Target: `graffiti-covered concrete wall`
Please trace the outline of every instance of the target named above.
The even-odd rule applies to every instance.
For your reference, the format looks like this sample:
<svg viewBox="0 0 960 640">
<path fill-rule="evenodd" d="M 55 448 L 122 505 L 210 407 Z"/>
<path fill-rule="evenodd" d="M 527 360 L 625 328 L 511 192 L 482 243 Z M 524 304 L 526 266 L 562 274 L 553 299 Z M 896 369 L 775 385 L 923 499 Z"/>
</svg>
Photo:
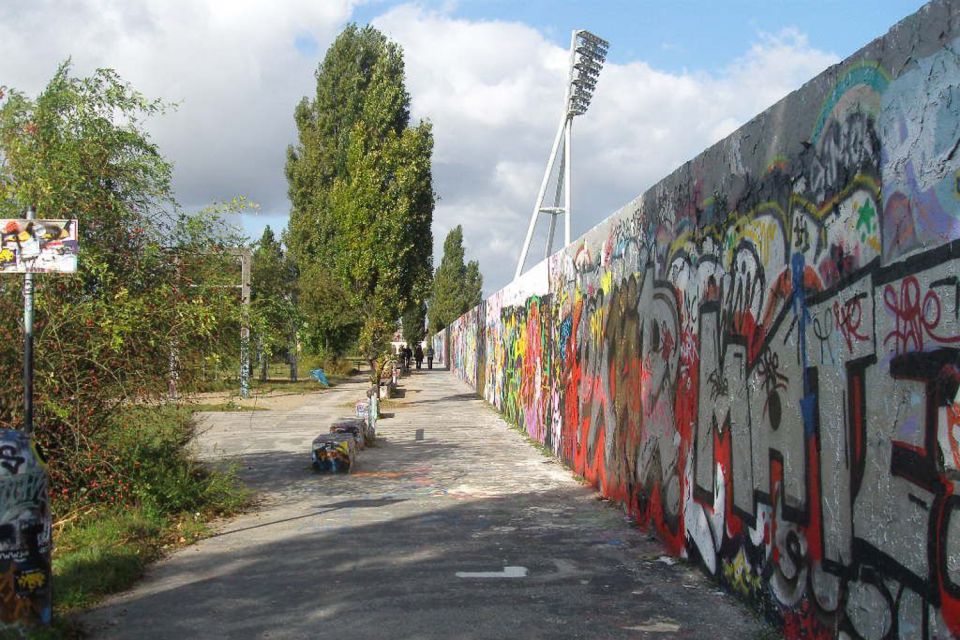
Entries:
<svg viewBox="0 0 960 640">
<path fill-rule="evenodd" d="M 482 348 L 484 331 L 484 313 L 485 303 L 481 304 L 454 321 L 448 328 L 449 367 L 455 372 L 458 377 L 475 388 L 482 389 L 483 368 L 482 363 L 485 352 Z"/>
<path fill-rule="evenodd" d="M 434 350 L 434 366 L 440 367 L 449 368 L 448 357 L 449 333 L 449 329 L 445 329 L 431 337 L 431 345 Z"/>
<path fill-rule="evenodd" d="M 661 536 L 670 551 L 690 558 L 768 615 L 783 621 L 788 637 L 896 638 L 960 638 L 960 130 L 960 1 L 939 1 L 929 5 L 841 64 L 833 67 L 685 165 L 581 238 L 464 316 L 451 329 L 451 367 L 501 412 Z"/>
</svg>

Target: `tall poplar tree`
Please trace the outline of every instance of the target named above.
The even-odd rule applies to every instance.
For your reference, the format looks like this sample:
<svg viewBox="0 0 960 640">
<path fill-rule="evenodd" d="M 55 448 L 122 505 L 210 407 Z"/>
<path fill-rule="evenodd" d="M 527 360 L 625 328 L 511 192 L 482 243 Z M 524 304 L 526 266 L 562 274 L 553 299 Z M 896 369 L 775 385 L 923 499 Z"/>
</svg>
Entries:
<svg viewBox="0 0 960 640">
<path fill-rule="evenodd" d="M 447 326 L 462 314 L 480 303 L 482 296 L 482 278 L 477 260 L 464 264 L 465 253 L 463 243 L 463 234 L 461 225 L 457 225 L 448 234 L 444 242 L 444 251 L 440 264 L 434 276 L 429 308 L 430 329 L 433 334 Z"/>
<path fill-rule="evenodd" d="M 317 71 L 317 91 L 313 100 L 303 99 L 294 112 L 300 141 L 289 149 L 286 171 L 293 210 L 286 240 L 301 273 L 300 291 L 313 308 L 348 309 L 334 317 L 304 315 L 316 342 L 335 352 L 355 337 L 361 352 L 373 365 L 389 343 L 398 319 L 407 306 L 426 297 L 432 270 L 432 237 L 430 229 L 434 204 L 431 164 L 433 141 L 430 123 L 409 124 L 409 96 L 404 85 L 404 66 L 401 48 L 371 27 L 349 26 L 337 37 Z"/>
</svg>

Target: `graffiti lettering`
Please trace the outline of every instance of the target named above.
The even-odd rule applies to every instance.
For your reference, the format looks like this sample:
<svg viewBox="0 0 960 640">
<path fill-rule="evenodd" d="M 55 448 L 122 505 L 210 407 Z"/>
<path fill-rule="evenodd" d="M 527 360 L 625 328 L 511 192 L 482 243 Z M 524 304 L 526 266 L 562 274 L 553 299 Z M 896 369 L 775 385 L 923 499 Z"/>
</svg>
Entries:
<svg viewBox="0 0 960 640">
<path fill-rule="evenodd" d="M 884 345 L 893 340 L 898 352 L 903 353 L 910 351 L 923 351 L 927 339 L 946 344 L 960 342 L 960 335 L 939 335 L 936 330 L 940 324 L 942 309 L 941 297 L 933 290 L 927 290 L 921 299 L 921 286 L 915 277 L 911 276 L 903 279 L 898 292 L 892 284 L 885 287 L 883 297 L 886 308 L 893 313 L 896 319 L 895 328 L 888 333 L 884 340 Z"/>
<path fill-rule="evenodd" d="M 857 58 L 787 99 L 786 109 L 751 121 L 744 134 L 722 142 L 549 260 L 544 281 L 516 281 L 455 322 L 450 330 L 451 368 L 511 420 L 661 536 L 670 551 L 695 559 L 732 590 L 781 618 L 788 638 L 960 638 L 960 277 L 960 199 L 955 197 L 960 154 L 954 154 L 960 122 L 960 100 L 925 100 L 924 96 L 953 95 L 960 82 L 959 38 L 951 34 L 948 47 L 900 66 L 896 78 L 878 62 Z M 770 165 L 771 145 L 744 145 L 744 139 L 766 140 L 795 106 L 801 123 L 804 105 L 820 105 L 811 131 L 784 130 L 778 149 L 798 149 L 795 157 Z M 949 25 L 931 8 L 929 32 L 941 33 Z"/>
</svg>

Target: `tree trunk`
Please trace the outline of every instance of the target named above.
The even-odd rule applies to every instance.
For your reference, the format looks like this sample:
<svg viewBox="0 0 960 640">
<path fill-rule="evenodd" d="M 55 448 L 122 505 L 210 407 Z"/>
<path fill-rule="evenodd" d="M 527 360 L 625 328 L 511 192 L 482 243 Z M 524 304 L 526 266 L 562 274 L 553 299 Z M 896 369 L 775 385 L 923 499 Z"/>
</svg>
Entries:
<svg viewBox="0 0 960 640">
<path fill-rule="evenodd" d="M 269 359 L 266 354 L 263 345 L 263 339 L 261 335 L 258 339 L 258 346 L 260 369 L 260 382 L 265 383 L 268 378 Z"/>
</svg>

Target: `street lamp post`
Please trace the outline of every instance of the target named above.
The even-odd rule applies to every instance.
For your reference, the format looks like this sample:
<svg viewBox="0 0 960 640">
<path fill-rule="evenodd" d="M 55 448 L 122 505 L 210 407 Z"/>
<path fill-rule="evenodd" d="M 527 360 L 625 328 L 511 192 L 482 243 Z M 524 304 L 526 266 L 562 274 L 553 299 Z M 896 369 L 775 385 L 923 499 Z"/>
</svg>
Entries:
<svg viewBox="0 0 960 640">
<path fill-rule="evenodd" d="M 524 243 L 515 272 L 515 279 L 522 274 L 538 218 L 541 214 L 550 215 L 549 228 L 545 256 L 549 256 L 552 251 L 557 215 L 564 215 L 564 245 L 571 243 L 571 186 L 572 122 L 574 117 L 585 114 L 589 107 L 595 87 L 609 48 L 608 42 L 585 30 L 575 30 L 571 37 L 569 72 L 563 114 L 553 143 L 545 172 L 539 190 L 536 203 L 531 215 Z M 554 171 L 561 142 L 564 144 L 557 177 L 553 206 L 545 206 L 545 197 L 550 178 Z M 561 207 L 561 193 L 564 201 Z"/>
</svg>

